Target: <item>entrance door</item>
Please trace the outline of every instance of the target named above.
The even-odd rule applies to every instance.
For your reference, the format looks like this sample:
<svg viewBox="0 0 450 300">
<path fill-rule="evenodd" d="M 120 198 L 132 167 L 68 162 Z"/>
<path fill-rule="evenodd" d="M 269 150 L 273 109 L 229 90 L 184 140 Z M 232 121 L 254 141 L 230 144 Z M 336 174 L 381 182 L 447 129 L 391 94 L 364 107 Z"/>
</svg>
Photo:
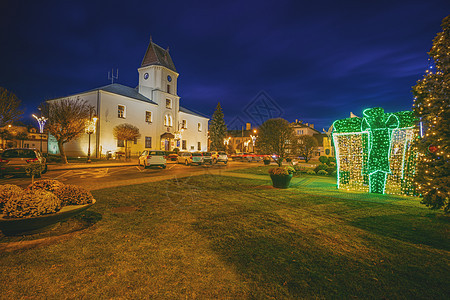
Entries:
<svg viewBox="0 0 450 300">
<path fill-rule="evenodd" d="M 165 139 L 164 146 L 165 151 L 170 151 L 170 139 Z"/>
</svg>

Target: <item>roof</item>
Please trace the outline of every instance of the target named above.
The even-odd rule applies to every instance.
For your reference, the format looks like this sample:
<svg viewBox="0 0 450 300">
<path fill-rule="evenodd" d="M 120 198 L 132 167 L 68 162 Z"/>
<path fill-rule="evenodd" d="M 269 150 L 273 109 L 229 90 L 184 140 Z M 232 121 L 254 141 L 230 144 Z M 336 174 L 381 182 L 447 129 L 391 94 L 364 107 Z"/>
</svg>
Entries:
<svg viewBox="0 0 450 300">
<path fill-rule="evenodd" d="M 200 113 L 195 112 L 188 109 L 180 106 L 179 109 L 179 111 L 185 113 L 200 117 L 208 119 L 210 118 L 208 117 L 207 116 Z"/>
<path fill-rule="evenodd" d="M 305 124 L 299 122 L 295 123 L 296 122 L 292 123 L 292 126 L 297 129 L 298 128 L 309 128 L 311 130 L 316 132 L 316 134 L 319 133 L 319 134 L 321 133 L 317 130 Z"/>
<path fill-rule="evenodd" d="M 150 38 L 150 42 L 141 64 L 141 67 L 144 67 L 152 65 L 160 65 L 165 67 L 175 72 L 176 72 L 176 69 L 174 64 L 169 53 L 169 48 L 166 50 L 156 44 Z"/>
<path fill-rule="evenodd" d="M 138 92 L 137 88 L 133 88 L 122 85 L 120 84 L 114 83 L 109 85 L 101 87 L 89 91 L 87 92 L 95 91 L 99 90 L 109 92 L 115 94 L 121 95 L 126 97 L 139 100 L 153 104 L 158 105 L 150 99 L 144 96 Z"/>
</svg>

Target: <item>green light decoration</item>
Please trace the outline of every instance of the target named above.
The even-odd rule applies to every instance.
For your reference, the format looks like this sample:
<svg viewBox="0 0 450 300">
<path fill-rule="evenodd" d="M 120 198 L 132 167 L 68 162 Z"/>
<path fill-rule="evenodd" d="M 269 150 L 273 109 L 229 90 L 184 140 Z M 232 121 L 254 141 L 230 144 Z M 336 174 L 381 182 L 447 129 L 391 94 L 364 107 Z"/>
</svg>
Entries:
<svg viewBox="0 0 450 300">
<path fill-rule="evenodd" d="M 337 184 L 339 189 L 366 191 L 372 193 L 404 194 L 409 195 L 414 194 L 413 179 L 417 154 L 412 147 L 412 141 L 417 135 L 415 124 L 416 120 L 412 111 L 403 111 L 395 113 L 385 113 L 382 108 L 371 108 L 363 111 L 363 118 L 351 118 L 338 120 L 333 123 L 333 138 L 335 149 L 338 175 Z"/>
</svg>

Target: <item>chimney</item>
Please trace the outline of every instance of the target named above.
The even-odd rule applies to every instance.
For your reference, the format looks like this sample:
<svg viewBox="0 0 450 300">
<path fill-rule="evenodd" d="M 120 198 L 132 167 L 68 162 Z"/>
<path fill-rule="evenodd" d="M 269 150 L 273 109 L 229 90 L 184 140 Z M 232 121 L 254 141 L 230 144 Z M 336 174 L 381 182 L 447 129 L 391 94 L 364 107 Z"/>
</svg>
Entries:
<svg viewBox="0 0 450 300">
<path fill-rule="evenodd" d="M 251 130 L 251 123 L 246 123 L 246 129 L 244 130 Z"/>
<path fill-rule="evenodd" d="M 308 127 L 310 125 L 307 123 L 304 124 Z"/>
<path fill-rule="evenodd" d="M 310 127 L 314 129 L 314 124 L 310 124 Z"/>
<path fill-rule="evenodd" d="M 296 118 L 295 123 L 298 123 L 298 119 L 297 120 Z"/>
</svg>

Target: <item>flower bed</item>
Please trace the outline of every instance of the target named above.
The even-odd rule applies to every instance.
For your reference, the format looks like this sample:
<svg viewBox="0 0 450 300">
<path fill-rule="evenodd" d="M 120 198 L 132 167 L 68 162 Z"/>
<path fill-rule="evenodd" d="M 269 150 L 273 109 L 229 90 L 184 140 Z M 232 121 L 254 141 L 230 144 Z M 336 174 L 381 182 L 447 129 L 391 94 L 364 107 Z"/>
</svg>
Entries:
<svg viewBox="0 0 450 300">
<path fill-rule="evenodd" d="M 25 189 L 19 187 L 14 185 L 0 185 L 0 230 L 6 235 L 25 234 L 34 233 L 45 229 L 52 225 L 69 218 L 79 213 L 94 204 L 95 200 L 90 192 L 80 187 L 72 185 L 67 185 L 55 180 L 42 180 L 36 181 Z"/>
</svg>

